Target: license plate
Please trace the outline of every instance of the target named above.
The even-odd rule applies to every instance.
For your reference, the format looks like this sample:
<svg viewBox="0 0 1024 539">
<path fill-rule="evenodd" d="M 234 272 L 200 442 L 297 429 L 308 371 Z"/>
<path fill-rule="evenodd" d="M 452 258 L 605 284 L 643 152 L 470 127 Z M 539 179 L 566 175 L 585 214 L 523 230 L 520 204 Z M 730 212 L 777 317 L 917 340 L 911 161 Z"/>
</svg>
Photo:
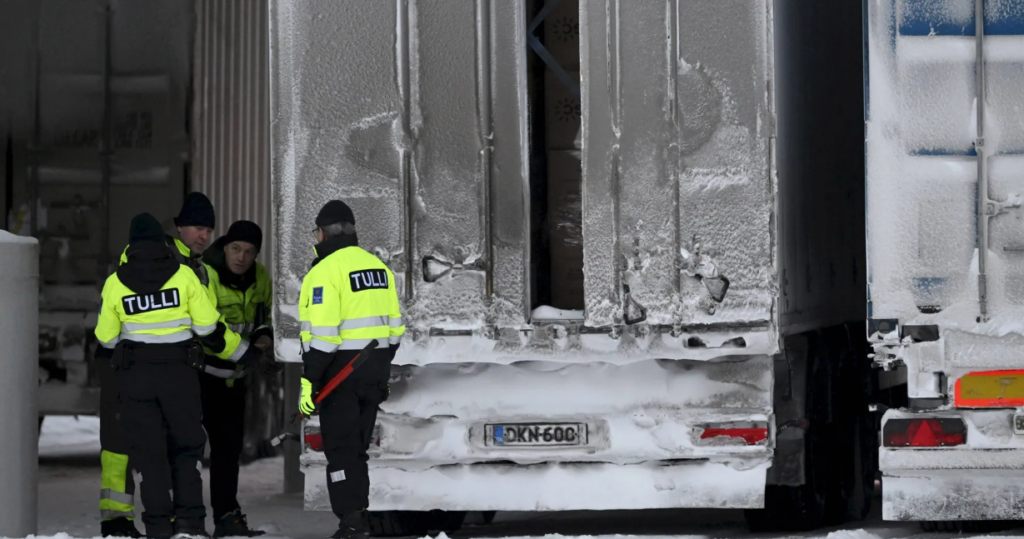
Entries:
<svg viewBox="0 0 1024 539">
<path fill-rule="evenodd" d="M 587 443 L 587 425 L 583 423 L 517 423 L 513 424 L 488 424 L 486 429 L 489 445 L 504 447 L 516 446 L 520 447 L 553 446 L 579 446 Z"/>
<path fill-rule="evenodd" d="M 1013 418 L 1014 433 L 1018 435 L 1024 434 L 1024 411 L 1017 410 L 1014 415 Z"/>
</svg>

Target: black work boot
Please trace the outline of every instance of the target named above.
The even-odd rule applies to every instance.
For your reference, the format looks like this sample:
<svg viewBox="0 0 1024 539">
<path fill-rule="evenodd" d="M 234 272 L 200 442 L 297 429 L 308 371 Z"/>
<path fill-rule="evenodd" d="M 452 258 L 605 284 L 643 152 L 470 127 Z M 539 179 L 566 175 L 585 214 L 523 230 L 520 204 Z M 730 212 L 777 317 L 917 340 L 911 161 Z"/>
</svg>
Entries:
<svg viewBox="0 0 1024 539">
<path fill-rule="evenodd" d="M 248 527 L 246 516 L 242 514 L 240 508 L 235 510 L 223 516 L 216 521 L 213 538 L 230 537 L 257 537 L 265 534 L 265 531 L 253 530 Z"/>
<path fill-rule="evenodd" d="M 174 534 L 174 526 L 170 519 L 161 519 L 158 521 L 146 522 L 145 527 L 146 532 L 145 537 L 149 539 L 171 539 Z"/>
<path fill-rule="evenodd" d="M 142 537 L 142 535 L 135 526 L 133 521 L 125 517 L 120 517 L 107 520 L 101 522 L 101 537 L 129 537 L 137 539 Z"/>
<path fill-rule="evenodd" d="M 199 520 L 176 519 L 174 523 L 174 528 L 175 532 L 174 537 L 209 538 L 210 536 L 205 529 L 205 519 Z"/>
<path fill-rule="evenodd" d="M 357 511 L 351 513 L 340 519 L 339 527 L 331 537 L 330 539 L 369 539 L 369 529 L 364 511 Z"/>
</svg>

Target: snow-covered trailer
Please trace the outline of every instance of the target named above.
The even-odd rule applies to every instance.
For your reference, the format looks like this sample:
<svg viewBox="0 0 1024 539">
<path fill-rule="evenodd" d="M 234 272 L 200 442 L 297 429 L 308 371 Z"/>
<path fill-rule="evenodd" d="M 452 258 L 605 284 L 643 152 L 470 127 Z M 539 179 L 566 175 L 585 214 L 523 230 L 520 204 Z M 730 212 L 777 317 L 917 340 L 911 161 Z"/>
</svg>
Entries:
<svg viewBox="0 0 1024 539">
<path fill-rule="evenodd" d="M 904 402 L 884 413 L 879 461 L 883 474 L 883 516 L 889 520 L 943 521 L 1020 519 L 1024 508 L 1024 358 L 1024 241 L 1021 203 L 1024 190 L 1024 117 L 1020 94 L 1024 83 L 1024 2 L 1001 0 L 872 0 L 868 1 L 867 200 L 870 311 L 869 330 L 878 363 L 904 384 L 894 387 Z"/>
<path fill-rule="evenodd" d="M 870 498 L 878 428 L 867 417 L 868 362 L 864 346 L 862 17 L 859 3 L 643 0 L 309 1 L 271 1 L 271 78 L 277 351 L 282 360 L 299 361 L 297 306 L 300 283 L 312 260 L 312 221 L 323 202 L 340 197 L 354 207 L 361 245 L 390 265 L 396 276 L 408 329 L 393 369 L 390 398 L 382 405 L 371 448 L 371 508 L 376 532 L 408 533 L 440 514 L 433 526 L 455 526 L 466 511 L 701 507 L 750 509 L 751 523 L 807 526 L 862 515 Z M 319 426 L 315 417 L 304 425 L 305 508 L 329 511 Z"/>
</svg>

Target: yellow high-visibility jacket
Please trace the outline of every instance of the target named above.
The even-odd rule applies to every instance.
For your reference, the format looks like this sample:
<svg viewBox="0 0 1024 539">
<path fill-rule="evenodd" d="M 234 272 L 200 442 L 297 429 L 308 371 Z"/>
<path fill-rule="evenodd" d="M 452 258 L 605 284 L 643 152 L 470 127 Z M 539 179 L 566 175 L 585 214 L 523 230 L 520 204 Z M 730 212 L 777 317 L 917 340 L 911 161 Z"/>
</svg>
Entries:
<svg viewBox="0 0 1024 539">
<path fill-rule="evenodd" d="M 347 245 L 344 238 L 334 238 L 315 247 L 318 258 L 303 280 L 298 304 L 305 378 L 314 384 L 324 383 L 323 376 L 335 353 L 361 350 L 376 338 L 379 342 L 378 347 L 397 349 L 405 330 L 393 274 L 389 268 L 374 255 L 354 245 Z"/>
<path fill-rule="evenodd" d="M 165 243 L 172 249 L 179 263 L 191 269 L 199 281 L 215 309 L 217 308 L 217 296 L 209 286 L 209 268 L 202 261 L 200 257 L 193 257 L 190 249 L 179 239 L 169 236 L 165 236 Z M 242 338 L 238 333 L 231 330 L 222 317 L 220 322 L 225 322 L 226 331 L 223 336 L 226 344 L 223 350 L 218 353 L 213 353 L 214 357 L 237 363 L 248 350 L 249 342 Z M 126 264 L 128 246 L 126 246 L 121 255 L 120 264 Z M 213 351 L 207 348 L 208 353 Z"/>
<path fill-rule="evenodd" d="M 217 309 L 221 315 L 221 321 L 228 325 L 229 330 L 239 335 L 251 344 L 264 335 L 273 337 L 271 310 L 272 296 L 272 287 L 269 276 L 264 266 L 257 262 L 255 266 L 255 281 L 243 291 L 224 283 L 220 273 L 214 266 L 207 264 L 210 281 L 208 287 L 215 298 Z M 247 371 L 238 369 L 226 361 L 208 360 L 206 367 L 206 373 L 231 380 L 244 377 Z M 223 267 L 224 271 L 231 271 Z"/>
<path fill-rule="evenodd" d="M 226 346 L 223 337 L 217 338 L 218 333 L 223 334 L 223 325 L 218 324 L 220 315 L 210 301 L 206 291 L 192 270 L 186 266 L 181 266 L 176 273 L 155 292 L 137 294 L 122 283 L 115 272 L 106 281 L 103 288 L 100 311 L 95 332 L 99 344 L 106 349 L 113 349 L 123 341 L 152 344 L 171 344 L 189 341 L 195 336 L 201 337 L 213 350 Z"/>
</svg>

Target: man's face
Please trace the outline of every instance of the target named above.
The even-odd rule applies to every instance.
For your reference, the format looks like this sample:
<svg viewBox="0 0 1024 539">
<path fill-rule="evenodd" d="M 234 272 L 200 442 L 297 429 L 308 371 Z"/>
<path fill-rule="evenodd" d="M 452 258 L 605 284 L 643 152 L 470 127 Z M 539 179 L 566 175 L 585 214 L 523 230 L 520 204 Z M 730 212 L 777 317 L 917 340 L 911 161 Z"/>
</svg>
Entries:
<svg viewBox="0 0 1024 539">
<path fill-rule="evenodd" d="M 239 241 L 228 243 L 224 248 L 225 256 L 229 268 L 235 275 L 242 275 L 251 268 L 255 261 L 257 254 L 255 246 L 251 243 Z"/>
<path fill-rule="evenodd" d="M 209 244 L 213 231 L 211 228 L 198 226 L 181 226 L 177 228 L 180 240 L 192 251 L 193 255 L 201 254 Z"/>
</svg>

